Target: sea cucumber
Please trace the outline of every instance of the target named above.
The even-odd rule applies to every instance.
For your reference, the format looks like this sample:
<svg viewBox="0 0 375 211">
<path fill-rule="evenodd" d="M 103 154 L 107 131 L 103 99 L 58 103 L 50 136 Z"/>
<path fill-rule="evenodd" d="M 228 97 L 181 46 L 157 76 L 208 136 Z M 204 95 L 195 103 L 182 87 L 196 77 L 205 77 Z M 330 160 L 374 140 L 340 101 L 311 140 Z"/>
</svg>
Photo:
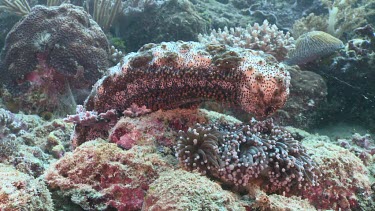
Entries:
<svg viewBox="0 0 375 211">
<path fill-rule="evenodd" d="M 89 97 L 85 103 L 86 110 L 94 110 L 100 113 L 112 109 L 122 112 L 133 104 L 144 105 L 153 111 L 161 109 L 172 109 L 186 104 L 191 105 L 207 100 L 213 100 L 230 103 L 254 114 L 258 117 L 267 117 L 283 106 L 289 93 L 290 76 L 283 66 L 279 64 L 270 56 L 266 56 L 264 53 L 240 48 L 234 48 L 223 45 L 203 44 L 195 42 L 180 42 L 164 42 L 160 44 L 148 44 L 144 46 L 136 53 L 131 53 L 124 57 L 120 64 L 110 69 L 109 74 L 98 81 Z"/>
</svg>

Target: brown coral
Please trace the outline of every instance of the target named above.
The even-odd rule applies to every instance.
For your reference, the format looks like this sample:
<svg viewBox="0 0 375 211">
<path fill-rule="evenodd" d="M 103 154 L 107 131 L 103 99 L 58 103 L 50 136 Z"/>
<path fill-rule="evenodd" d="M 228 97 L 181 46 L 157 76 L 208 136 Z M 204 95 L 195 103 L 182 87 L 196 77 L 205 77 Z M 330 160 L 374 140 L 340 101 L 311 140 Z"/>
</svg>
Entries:
<svg viewBox="0 0 375 211">
<path fill-rule="evenodd" d="M 63 101 L 62 99 L 64 95 L 71 95 L 73 90 L 75 101 L 82 103 L 92 85 L 100 78 L 108 66 L 107 60 L 109 49 L 107 38 L 100 28 L 82 8 L 67 4 L 64 4 L 58 7 L 35 6 L 27 16 L 15 25 L 6 38 L 4 50 L 2 51 L 0 69 L 0 80 L 5 86 L 5 90 L 2 91 L 3 99 L 7 102 L 13 102 L 17 104 L 20 109 L 28 113 L 37 113 L 45 111 L 53 111 L 63 104 L 71 104 Z"/>
</svg>

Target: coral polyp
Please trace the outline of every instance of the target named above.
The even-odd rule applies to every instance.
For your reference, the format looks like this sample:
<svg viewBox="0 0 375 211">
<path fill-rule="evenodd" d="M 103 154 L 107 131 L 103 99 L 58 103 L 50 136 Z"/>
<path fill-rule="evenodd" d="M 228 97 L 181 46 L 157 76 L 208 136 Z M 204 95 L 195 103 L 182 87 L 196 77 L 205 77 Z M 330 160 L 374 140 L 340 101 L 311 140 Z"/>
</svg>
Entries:
<svg viewBox="0 0 375 211">
<path fill-rule="evenodd" d="M 180 131 L 176 153 L 182 165 L 189 170 L 196 169 L 202 173 L 219 178 L 228 183 L 238 186 L 245 186 L 250 182 L 260 179 L 265 189 L 270 192 L 280 192 L 284 191 L 288 192 L 316 185 L 319 174 L 317 167 L 298 141 L 294 139 L 288 131 L 281 127 L 274 126 L 272 120 L 253 123 L 249 125 L 240 124 L 236 125 L 223 124 L 225 123 L 210 125 L 197 125 L 193 128 L 191 128 L 185 133 Z"/>
<path fill-rule="evenodd" d="M 179 132 L 179 138 L 177 142 L 177 148 L 178 156 L 183 164 L 190 169 L 199 169 L 205 173 L 205 169 L 216 168 L 221 168 L 224 164 L 220 158 L 219 153 L 219 146 L 224 143 L 220 133 L 215 126 L 211 127 L 207 127 L 197 124 L 194 128 L 190 128 L 186 134 L 182 131 Z"/>
</svg>

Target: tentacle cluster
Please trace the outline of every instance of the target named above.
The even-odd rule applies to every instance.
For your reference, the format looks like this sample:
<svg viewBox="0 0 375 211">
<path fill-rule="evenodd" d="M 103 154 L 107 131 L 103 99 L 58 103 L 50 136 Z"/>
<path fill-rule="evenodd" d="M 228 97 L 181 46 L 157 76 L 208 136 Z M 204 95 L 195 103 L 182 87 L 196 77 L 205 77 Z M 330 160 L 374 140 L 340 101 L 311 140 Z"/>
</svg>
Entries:
<svg viewBox="0 0 375 211">
<path fill-rule="evenodd" d="M 218 169 L 223 167 L 223 163 L 220 158 L 219 153 L 219 146 L 223 144 L 223 140 L 220 133 L 215 126 L 211 127 L 205 127 L 199 124 L 197 124 L 195 128 L 189 128 L 186 134 L 182 131 L 179 132 L 179 139 L 177 145 L 178 157 L 180 157 L 187 168 L 191 170 L 196 169 L 194 168 L 200 169 L 205 173 L 205 169 L 217 168 Z"/>
<path fill-rule="evenodd" d="M 196 169 L 201 172 L 221 179 L 238 186 L 247 184 L 252 180 L 260 179 L 266 181 L 264 184 L 267 190 L 271 192 L 284 191 L 288 192 L 293 188 L 305 188 L 311 185 L 317 185 L 318 171 L 315 164 L 298 141 L 293 138 L 291 134 L 281 127 L 274 126 L 272 120 L 268 120 L 261 122 L 257 122 L 250 125 L 233 125 L 225 124 L 203 125 L 197 125 L 186 132 L 180 132 L 176 149 L 176 155 L 184 167 L 190 170 Z"/>
</svg>

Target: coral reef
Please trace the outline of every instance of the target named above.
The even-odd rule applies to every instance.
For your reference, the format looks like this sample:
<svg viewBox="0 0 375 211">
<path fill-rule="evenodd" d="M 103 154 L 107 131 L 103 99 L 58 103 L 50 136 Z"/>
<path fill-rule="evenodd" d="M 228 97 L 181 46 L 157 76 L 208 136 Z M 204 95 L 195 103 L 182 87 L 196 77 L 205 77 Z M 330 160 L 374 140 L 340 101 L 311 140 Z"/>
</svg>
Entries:
<svg viewBox="0 0 375 211">
<path fill-rule="evenodd" d="M 158 43 L 166 41 L 176 41 L 180 40 L 187 41 L 196 41 L 199 33 L 205 33 L 209 25 L 207 20 L 203 19 L 189 0 L 131 0 L 124 2 L 123 13 L 118 16 L 118 24 L 115 25 L 116 36 L 122 38 L 126 44 L 126 50 L 129 52 L 138 50 L 139 48 L 148 43 Z M 140 26 L 148 26 L 146 27 L 138 27 Z"/>
<path fill-rule="evenodd" d="M 374 157 L 375 151 L 375 142 L 371 136 L 370 134 L 361 135 L 358 133 L 354 133 L 351 139 L 347 139 L 339 138 L 337 139 L 337 143 L 342 147 L 347 149 L 361 159 L 366 166 L 370 166 L 375 161 Z"/>
<path fill-rule="evenodd" d="M 53 210 L 53 202 L 50 193 L 47 188 L 46 184 L 40 179 L 35 179 L 28 175 L 18 171 L 14 168 L 0 163 L 0 209 L 3 210 Z"/>
<path fill-rule="evenodd" d="M 268 210 L 283 211 L 287 210 L 290 211 L 302 211 L 300 210 L 309 211 L 313 211 L 317 210 L 305 199 L 301 199 L 300 197 L 293 196 L 287 197 L 282 195 L 272 194 L 268 195 L 263 191 L 259 189 L 256 185 L 251 184 L 247 187 L 249 191 L 248 196 L 255 201 L 246 207 L 251 210 L 255 210 L 268 211 Z"/>
<path fill-rule="evenodd" d="M 324 6 L 328 9 L 328 14 L 317 14 L 311 13 L 307 16 L 295 22 L 293 26 L 292 33 L 295 38 L 301 35 L 310 31 L 317 30 L 326 32 L 340 39 L 347 39 L 351 37 L 354 29 L 363 25 L 367 22 L 365 17 L 373 13 L 368 7 L 371 3 L 371 1 L 351 0 L 320 0 Z"/>
<path fill-rule="evenodd" d="M 208 122 L 206 111 L 202 110 L 177 109 L 163 112 L 161 111 L 155 112 L 141 118 L 130 118 L 125 116 L 119 120 L 109 133 L 109 141 L 115 143 L 120 147 L 124 149 L 129 149 L 136 145 L 156 145 L 161 148 L 172 148 L 175 143 L 175 132 L 182 129 L 184 130 L 198 122 Z"/>
<path fill-rule="evenodd" d="M 128 151 L 124 151 L 113 144 L 98 140 L 84 143 L 72 153 L 68 153 L 50 168 L 46 174 L 46 179 L 49 186 L 64 195 L 69 197 L 75 203 L 79 205 L 86 210 L 101 210 L 106 209 L 129 210 L 141 210 L 145 195 L 150 185 L 167 164 L 162 161 L 158 155 L 152 152 L 152 148 L 138 147 L 134 147 Z"/>
<path fill-rule="evenodd" d="M 261 122 L 255 122 L 251 125 L 230 125 L 226 124 L 212 125 L 197 125 L 186 132 L 180 131 L 176 149 L 176 155 L 183 166 L 190 170 L 196 169 L 204 174 L 208 174 L 221 179 L 232 184 L 245 186 L 250 182 L 254 182 L 254 180 L 262 180 L 262 185 L 268 192 L 295 192 L 302 189 L 309 189 L 309 187 L 317 185 L 317 180 L 319 173 L 316 166 L 306 153 L 306 150 L 283 128 L 274 126 L 272 120 Z"/>
<path fill-rule="evenodd" d="M 264 52 L 272 55 L 279 61 L 284 60 L 287 55 L 289 49 L 294 47 L 294 40 L 287 31 L 285 35 L 282 30 L 280 32 L 276 25 L 271 25 L 266 19 L 261 26 L 257 22 L 253 26 L 249 25 L 245 28 L 238 27 L 230 28 L 224 27 L 224 29 L 212 30 L 209 35 L 199 35 L 198 40 L 202 43 L 219 44 L 223 44 L 228 45 L 233 47 L 237 47 L 255 50 L 260 50 Z"/>
<path fill-rule="evenodd" d="M 181 170 L 170 170 L 161 173 L 158 179 L 151 183 L 146 195 L 145 201 L 142 210 L 158 210 L 173 211 L 196 210 L 240 210 L 245 211 L 245 207 L 241 203 L 236 195 L 228 191 L 223 190 L 220 185 L 210 180 L 195 173 L 192 173 Z"/>
<path fill-rule="evenodd" d="M 0 161 L 4 159 L 8 159 L 10 156 L 17 152 L 19 147 L 20 141 L 16 140 L 18 136 L 24 133 L 27 128 L 24 122 L 23 122 L 16 117 L 15 118 L 15 114 L 3 109 L 0 109 Z"/>
<path fill-rule="evenodd" d="M 249 1 L 240 2 L 236 0 L 209 0 L 205 1 L 195 0 L 190 0 L 195 7 L 199 15 L 206 20 L 209 24 L 209 28 L 215 29 L 227 27 L 245 27 L 249 23 L 253 23 L 256 21 L 253 16 L 251 16 L 248 10 L 249 6 Z M 263 21 L 264 19 L 260 20 Z"/>
<path fill-rule="evenodd" d="M 86 119 L 77 120 L 78 116 L 89 115 L 93 112 L 84 112 L 69 116 L 64 121 L 77 123 L 72 139 L 74 146 L 78 146 L 87 141 L 100 137 L 104 139 L 108 138 L 111 142 L 116 143 L 120 148 L 129 149 L 133 146 L 135 142 L 146 144 L 142 141 L 148 140 L 152 141 L 145 141 L 151 143 L 156 142 L 164 147 L 170 147 L 174 144 L 175 135 L 173 131 L 168 131 L 168 128 L 172 128 L 177 131 L 182 129 L 184 130 L 198 122 L 202 123 L 208 121 L 204 112 L 209 112 L 205 110 L 177 109 L 178 110 L 163 111 L 159 110 L 141 118 L 135 118 L 127 116 L 121 117 L 119 120 L 117 116 L 109 116 L 108 113 L 114 114 L 112 112 L 108 112 L 105 114 L 100 114 Z"/>
<path fill-rule="evenodd" d="M 357 34 L 353 39 L 348 41 L 344 48 L 339 53 L 324 59 L 320 62 L 312 62 L 302 68 L 305 70 L 314 71 L 324 77 L 328 88 L 327 103 L 322 108 L 320 115 L 323 121 L 320 123 L 325 124 L 335 121 L 349 122 L 364 126 L 373 131 L 375 123 L 375 117 L 373 112 L 375 99 L 375 87 L 372 82 L 375 80 L 374 62 L 375 42 L 374 29 L 368 25 L 367 26 L 358 28 L 353 31 Z"/>
<path fill-rule="evenodd" d="M 0 49 L 2 49 L 3 48 L 6 36 L 15 24 L 19 21 L 19 17 L 15 15 L 10 14 L 5 12 L 1 12 L 3 13 L 0 13 Z"/>
<path fill-rule="evenodd" d="M 340 209 L 347 210 L 352 209 L 367 210 L 361 206 L 360 199 L 370 200 L 370 182 L 368 176 L 368 172 L 361 160 L 347 150 L 343 148 L 333 144 L 321 141 L 319 141 L 319 137 L 309 136 L 304 139 L 303 144 L 312 155 L 312 159 L 316 162 L 322 175 L 319 181 L 319 186 L 312 187 L 302 194 L 318 209 Z"/>
<path fill-rule="evenodd" d="M 69 4 L 64 4 L 58 7 L 35 6 L 29 14 L 13 27 L 7 36 L 1 58 L 0 70 L 1 74 L 0 80 L 4 85 L 2 92 L 2 97 L 6 105 L 28 113 L 59 112 L 59 108 L 63 114 L 70 111 L 76 102 L 82 103 L 92 85 L 102 76 L 108 65 L 107 59 L 109 50 L 108 42 L 105 35 L 97 24 L 91 19 L 89 15 L 80 8 Z"/>
<path fill-rule="evenodd" d="M 14 166 L 17 170 L 32 176 L 36 178 L 43 174 L 44 170 L 48 168 L 53 156 L 57 158 L 61 157 L 66 151 L 70 151 L 71 147 L 70 140 L 70 135 L 73 130 L 73 126 L 65 123 L 60 120 L 54 120 L 50 122 L 46 122 L 39 117 L 31 115 L 14 114 L 4 109 L 0 109 L 0 162 Z"/>
<path fill-rule="evenodd" d="M 290 74 L 291 78 L 290 95 L 284 107 L 278 110 L 272 117 L 277 125 L 287 125 L 303 129 L 311 128 L 316 125 L 321 121 L 319 120 L 321 107 L 325 105 L 326 101 L 327 91 L 327 86 L 322 76 L 316 73 L 309 71 L 304 71 L 300 70 L 296 65 L 292 67 L 287 67 L 287 69 Z"/>
<path fill-rule="evenodd" d="M 0 46 L 5 45 L 0 56 L 0 210 L 265 210 L 375 210 L 375 145 L 373 135 L 375 97 L 374 80 L 375 32 L 371 25 L 353 29 L 374 18 L 374 0 L 161 0 L 73 0 L 69 2 L 84 8 L 65 4 L 58 6 L 61 0 L 30 1 L 30 6 L 47 2 L 47 7 L 38 5 L 24 12 L 24 16 L 3 40 L 17 18 L 7 13 L 0 13 Z M 288 125 L 309 129 L 316 124 L 320 127 L 341 120 L 350 120 L 365 125 L 370 129 L 358 130 L 357 126 L 313 130 L 326 134 L 333 138 L 310 134 L 299 129 L 276 125 Z M 224 114 L 199 108 L 202 102 L 207 104 Z M 6 0 L 6 4 L 17 4 L 27 2 L 23 0 Z M 335 39 L 323 32 L 309 32 L 313 28 L 340 37 Z M 296 22 L 292 38 L 289 33 L 293 21 L 305 17 Z M 77 113 L 61 119 L 61 115 L 70 114 L 75 107 Z M 309 31 L 297 41 L 293 38 Z M 111 62 L 117 66 L 107 69 Z M 116 12 L 122 13 L 115 19 Z M 137 52 L 127 54 L 141 47 Z"/>
<path fill-rule="evenodd" d="M 76 109 L 76 115 L 69 115 L 63 120 L 68 123 L 73 123 L 76 125 L 74 130 L 74 134 L 72 134 L 72 142 L 75 147 L 86 141 L 95 139 L 99 137 L 103 138 L 107 138 L 109 129 L 115 125 L 118 119 L 118 115 L 114 109 L 108 110 L 107 112 L 98 114 L 98 112 L 94 111 L 87 111 L 82 105 L 78 105 Z"/>
<path fill-rule="evenodd" d="M 230 102 L 248 112 L 252 112 L 259 117 L 264 117 L 273 113 L 279 108 L 283 106 L 289 93 L 289 75 L 282 65 L 268 60 L 260 55 L 262 53 L 236 48 L 232 48 L 221 45 L 204 45 L 194 42 L 170 42 L 166 43 L 146 45 L 137 52 L 129 54 L 124 58 L 123 63 L 111 69 L 109 74 L 97 82 L 85 104 L 86 110 L 94 110 L 101 113 L 111 109 L 123 111 L 134 103 L 138 105 L 144 105 L 153 111 L 160 109 L 169 109 L 188 104 L 196 104 L 205 100 L 213 100 Z"/>
<path fill-rule="evenodd" d="M 327 22 L 326 17 L 322 17 L 313 13 L 310 13 L 310 14 L 294 22 L 291 32 L 294 38 L 296 39 L 302 35 L 311 31 L 326 31 L 327 29 Z"/>
<path fill-rule="evenodd" d="M 300 130 L 275 126 L 269 121 L 253 123 L 249 126 L 231 117 L 206 110 L 176 109 L 165 111 L 161 110 L 138 116 L 123 116 L 113 121 L 114 126 L 109 127 L 106 138 L 110 143 L 98 140 L 82 143 L 71 153 L 67 153 L 55 164 L 50 167 L 47 174 L 47 180 L 57 200 L 65 201 L 56 208 L 70 209 L 66 206 L 80 205 L 83 209 L 110 209 L 114 208 L 126 210 L 139 209 L 143 206 L 152 209 L 167 208 L 179 210 L 175 206 L 190 208 L 202 205 L 202 201 L 207 201 L 204 206 L 211 207 L 221 206 L 241 209 L 278 210 L 314 210 L 311 204 L 318 208 L 345 208 L 347 200 L 351 203 L 350 208 L 364 208 L 369 207 L 360 204 L 370 203 L 368 198 L 369 184 L 368 173 L 362 163 L 353 153 L 340 147 L 322 141 L 322 137 L 314 136 Z M 203 156 L 199 150 L 181 154 L 179 164 L 187 170 L 206 170 L 206 177 L 178 169 L 178 161 L 174 155 L 174 145 L 179 149 L 194 149 L 198 146 L 205 152 Z M 246 166 L 245 162 L 250 162 L 252 157 L 254 165 L 246 167 L 259 172 L 257 178 L 249 171 L 245 173 L 251 176 L 240 178 Z M 215 161 L 208 158 L 219 155 L 216 163 L 225 167 L 224 171 L 215 170 Z M 224 189 L 229 190 L 232 194 L 222 190 L 209 179 L 220 182 Z M 207 193 L 206 184 L 216 191 Z M 242 178 L 249 179 L 238 186 L 232 186 L 236 183 L 240 184 Z M 191 200 L 195 193 L 200 195 L 199 199 Z M 85 121 L 84 115 L 79 119 L 76 115 L 73 119 Z M 87 123 L 92 125 L 92 117 L 88 116 Z M 181 142 L 190 144 L 188 148 L 182 147 Z M 217 198 L 215 192 L 220 192 L 225 200 L 221 197 Z M 196 122 L 200 123 L 201 130 L 194 126 Z M 315 186 L 311 185 L 310 178 L 315 179 Z M 196 163 L 185 162 L 188 157 Z M 223 143 L 214 147 L 215 142 Z M 178 135 L 177 130 L 185 130 Z M 310 166 L 320 167 L 312 170 Z M 274 174 L 268 174 L 272 171 L 279 172 Z M 188 127 L 197 128 L 189 131 Z M 204 155 L 208 159 L 205 164 Z M 334 189 L 329 185 L 335 184 Z M 248 139 L 245 143 L 241 139 Z M 195 151 L 199 156 L 193 155 Z M 294 195 L 300 195 L 302 199 Z M 193 178 L 188 180 L 182 178 Z"/>
<path fill-rule="evenodd" d="M 299 19 L 303 16 L 307 14 L 314 13 L 319 13 L 322 9 L 321 5 L 319 0 L 287 0 L 283 1 L 275 0 L 269 0 L 265 1 L 248 1 L 250 5 L 248 6 L 248 10 L 253 17 L 259 21 L 260 20 L 268 19 L 272 23 L 277 25 L 281 29 L 289 32 L 294 22 L 294 21 Z"/>
</svg>

